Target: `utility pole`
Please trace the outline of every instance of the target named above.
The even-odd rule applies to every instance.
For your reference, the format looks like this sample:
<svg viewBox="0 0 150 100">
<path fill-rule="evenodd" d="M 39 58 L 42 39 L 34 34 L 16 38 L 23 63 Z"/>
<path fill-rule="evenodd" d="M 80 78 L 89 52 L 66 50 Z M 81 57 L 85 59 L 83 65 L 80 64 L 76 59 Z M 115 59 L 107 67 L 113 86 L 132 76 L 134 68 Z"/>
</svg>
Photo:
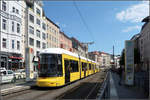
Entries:
<svg viewBox="0 0 150 100">
<path fill-rule="evenodd" d="M 87 49 L 89 45 L 90 45 L 94 44 L 94 40 L 93 42 L 82 42 L 81 44 L 88 46 L 86 48 L 86 58 L 89 58 L 87 57 L 88 53 L 87 55 L 88 52 L 88 49 Z"/>
<path fill-rule="evenodd" d="M 115 61 L 114 50 L 114 44 L 113 47 L 113 66 L 112 66 L 114 69 Z"/>
</svg>

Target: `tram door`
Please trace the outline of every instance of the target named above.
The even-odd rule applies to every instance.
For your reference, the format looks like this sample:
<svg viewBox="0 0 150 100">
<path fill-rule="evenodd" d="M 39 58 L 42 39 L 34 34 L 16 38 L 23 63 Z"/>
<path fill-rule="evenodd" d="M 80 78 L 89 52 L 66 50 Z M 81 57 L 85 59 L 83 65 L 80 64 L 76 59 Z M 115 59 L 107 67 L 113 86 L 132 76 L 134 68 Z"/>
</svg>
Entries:
<svg viewBox="0 0 150 100">
<path fill-rule="evenodd" d="M 69 71 L 70 67 L 70 63 L 69 60 L 64 60 L 65 68 L 65 83 L 71 82 L 70 81 L 70 69 Z"/>
</svg>

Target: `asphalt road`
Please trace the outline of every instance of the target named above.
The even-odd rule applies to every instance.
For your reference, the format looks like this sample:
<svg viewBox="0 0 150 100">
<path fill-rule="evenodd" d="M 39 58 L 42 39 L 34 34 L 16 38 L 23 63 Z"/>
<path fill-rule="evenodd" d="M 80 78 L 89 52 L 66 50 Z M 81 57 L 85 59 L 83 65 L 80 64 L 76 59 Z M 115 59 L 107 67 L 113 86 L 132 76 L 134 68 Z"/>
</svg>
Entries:
<svg viewBox="0 0 150 100">
<path fill-rule="evenodd" d="M 75 98 L 79 98 L 76 96 L 78 91 L 82 92 L 82 93 L 86 95 L 83 95 L 83 99 L 84 98 L 88 96 L 86 94 L 89 94 L 89 96 L 88 98 L 91 98 L 96 97 L 96 93 L 99 88 L 101 83 L 99 83 L 101 79 L 101 77 L 105 77 L 102 75 L 105 73 L 100 72 L 98 73 L 97 73 L 86 78 L 78 81 L 66 86 L 59 88 L 41 88 L 33 87 L 29 90 L 26 90 L 21 92 L 15 93 L 8 95 L 2 97 L 2 100 L 41 100 L 46 99 L 44 100 L 60 99 L 71 98 L 67 94 L 68 92 L 73 91 L 72 93 L 72 99 Z M 89 93 L 89 91 L 95 91 L 90 94 Z M 94 86 L 95 88 L 92 90 L 91 90 Z M 86 92 L 84 91 L 88 91 L 88 93 L 84 93 Z M 96 85 L 97 83 L 97 87 Z"/>
</svg>

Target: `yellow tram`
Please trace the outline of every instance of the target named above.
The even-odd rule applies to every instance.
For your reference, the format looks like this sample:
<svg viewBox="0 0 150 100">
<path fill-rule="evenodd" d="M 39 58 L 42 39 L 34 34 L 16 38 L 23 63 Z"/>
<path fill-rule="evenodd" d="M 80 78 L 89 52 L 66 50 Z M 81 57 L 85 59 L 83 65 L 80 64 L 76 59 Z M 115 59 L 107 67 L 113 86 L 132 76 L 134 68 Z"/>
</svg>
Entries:
<svg viewBox="0 0 150 100">
<path fill-rule="evenodd" d="M 36 85 L 40 87 L 57 87 L 62 86 L 66 84 L 86 77 L 97 72 L 99 72 L 99 70 L 97 66 L 98 64 L 95 62 L 91 60 L 84 57 L 82 57 L 76 54 L 60 48 L 49 48 L 42 50 L 40 53 L 40 64 L 39 73 L 39 77 L 37 78 Z"/>
</svg>

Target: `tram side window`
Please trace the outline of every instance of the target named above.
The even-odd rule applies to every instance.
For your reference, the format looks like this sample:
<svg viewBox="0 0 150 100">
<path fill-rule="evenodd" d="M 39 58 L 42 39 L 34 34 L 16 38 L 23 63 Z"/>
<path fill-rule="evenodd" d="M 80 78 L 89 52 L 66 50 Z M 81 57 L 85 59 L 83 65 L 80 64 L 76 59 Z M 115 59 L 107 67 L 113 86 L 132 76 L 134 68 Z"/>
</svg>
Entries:
<svg viewBox="0 0 150 100">
<path fill-rule="evenodd" d="M 87 64 L 82 62 L 82 70 L 83 72 L 85 68 L 86 71 Z"/>
<path fill-rule="evenodd" d="M 71 72 L 78 72 L 79 71 L 78 68 L 78 61 L 71 60 L 70 62 L 71 64 Z"/>
<path fill-rule="evenodd" d="M 61 55 L 57 55 L 57 60 L 58 58 L 57 63 L 57 67 L 58 65 L 57 70 L 59 71 L 57 71 L 59 76 L 62 76 L 63 75 L 62 64 L 62 59 Z"/>
<path fill-rule="evenodd" d="M 91 70 L 91 64 L 89 64 L 89 70 Z"/>
</svg>

